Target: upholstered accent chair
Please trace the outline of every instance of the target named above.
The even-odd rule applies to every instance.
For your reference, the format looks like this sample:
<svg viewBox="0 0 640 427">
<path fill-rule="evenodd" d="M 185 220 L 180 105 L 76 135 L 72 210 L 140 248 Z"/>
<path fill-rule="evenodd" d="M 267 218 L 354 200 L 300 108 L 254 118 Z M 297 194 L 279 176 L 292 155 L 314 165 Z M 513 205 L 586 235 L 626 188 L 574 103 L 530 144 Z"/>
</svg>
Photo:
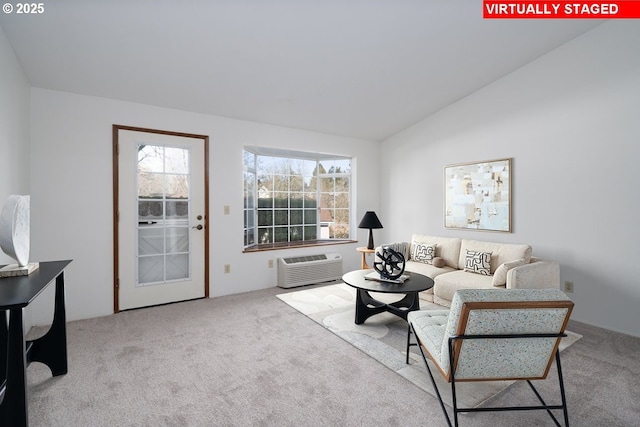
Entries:
<svg viewBox="0 0 640 427">
<path fill-rule="evenodd" d="M 468 289 L 456 291 L 449 310 L 419 310 L 408 313 L 407 360 L 408 364 L 410 346 L 418 346 L 431 381 L 449 426 L 453 425 L 426 359 L 431 360 L 439 372 L 451 385 L 454 426 L 458 426 L 458 414 L 468 412 L 531 410 L 546 410 L 557 426 L 561 426 L 551 410 L 563 409 L 565 427 L 568 426 L 568 414 L 558 347 L 574 305 L 564 293 L 556 289 Z M 531 406 L 459 408 L 456 399 L 456 383 L 466 381 L 493 381 L 498 380 L 526 380 L 542 405 Z M 559 405 L 547 405 L 530 380 L 546 379 L 555 358 L 561 401 Z"/>
</svg>

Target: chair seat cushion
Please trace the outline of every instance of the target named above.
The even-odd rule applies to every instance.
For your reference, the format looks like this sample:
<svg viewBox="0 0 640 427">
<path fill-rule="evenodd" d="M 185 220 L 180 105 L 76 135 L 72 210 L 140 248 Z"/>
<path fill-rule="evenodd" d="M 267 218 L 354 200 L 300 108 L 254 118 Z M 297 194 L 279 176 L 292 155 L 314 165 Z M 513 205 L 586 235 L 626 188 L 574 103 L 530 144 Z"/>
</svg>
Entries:
<svg viewBox="0 0 640 427">
<path fill-rule="evenodd" d="M 448 320 L 449 310 L 444 309 L 442 310 L 423 310 L 413 311 L 408 313 L 407 320 L 413 327 L 415 333 L 424 346 L 428 353 L 437 360 L 441 360 L 442 345 Z"/>
</svg>

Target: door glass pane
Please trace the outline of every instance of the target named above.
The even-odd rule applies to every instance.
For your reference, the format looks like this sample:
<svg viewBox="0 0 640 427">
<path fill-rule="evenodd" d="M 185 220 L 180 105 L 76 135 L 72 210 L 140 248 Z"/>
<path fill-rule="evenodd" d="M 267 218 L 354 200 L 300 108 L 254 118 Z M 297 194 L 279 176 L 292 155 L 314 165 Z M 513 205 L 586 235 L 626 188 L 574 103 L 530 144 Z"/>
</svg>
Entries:
<svg viewBox="0 0 640 427">
<path fill-rule="evenodd" d="M 143 198 L 159 198 L 163 197 L 163 174 L 156 173 L 150 172 L 146 172 L 140 171 L 138 175 L 138 197 Z"/>
<path fill-rule="evenodd" d="M 184 279 L 189 277 L 189 254 L 179 254 L 177 255 L 166 255 L 166 280 L 173 280 Z"/>
<path fill-rule="evenodd" d="M 190 237 L 191 229 L 189 219 L 190 204 L 189 197 L 189 157 L 189 149 L 153 145 L 139 144 L 137 173 L 138 203 L 137 243 L 138 247 L 138 286 L 162 284 L 170 281 L 190 279 Z"/>
<path fill-rule="evenodd" d="M 155 255 L 164 253 L 164 234 L 162 228 L 154 227 L 149 228 L 139 228 L 138 233 L 139 238 L 138 249 L 138 255 Z"/>
<path fill-rule="evenodd" d="M 164 279 L 164 255 L 159 256 L 143 257 L 139 257 L 138 262 L 138 281 L 139 285 L 149 284 L 156 282 L 162 282 Z"/>
<path fill-rule="evenodd" d="M 188 219 L 188 201 L 165 201 L 166 207 L 166 215 L 167 219 L 179 218 L 182 219 Z"/>
<path fill-rule="evenodd" d="M 162 207 L 163 205 L 162 201 L 138 200 L 138 207 L 139 221 L 143 222 L 148 221 L 163 219 L 163 211 Z"/>
<path fill-rule="evenodd" d="M 163 154 L 163 147 L 143 144 L 138 144 L 138 167 L 139 171 L 154 172 L 162 173 L 164 171 Z"/>
<path fill-rule="evenodd" d="M 184 175 L 167 174 L 165 177 L 165 190 L 166 198 L 171 199 L 187 199 L 189 192 L 188 177 Z"/>
<path fill-rule="evenodd" d="M 168 173 L 187 174 L 189 170 L 189 151 L 181 148 L 165 147 L 165 157 L 166 167 L 165 172 Z"/>
<path fill-rule="evenodd" d="M 175 253 L 188 252 L 189 248 L 189 227 L 173 227 L 171 228 L 166 228 L 165 240 L 166 242 L 166 253 Z"/>
</svg>

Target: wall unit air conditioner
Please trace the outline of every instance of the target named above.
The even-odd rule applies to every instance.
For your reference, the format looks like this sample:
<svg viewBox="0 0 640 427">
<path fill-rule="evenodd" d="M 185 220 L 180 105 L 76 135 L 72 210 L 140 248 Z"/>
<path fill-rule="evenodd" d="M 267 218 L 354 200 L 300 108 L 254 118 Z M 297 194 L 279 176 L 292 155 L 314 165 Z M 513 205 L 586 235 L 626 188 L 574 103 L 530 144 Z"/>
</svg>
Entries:
<svg viewBox="0 0 640 427">
<path fill-rule="evenodd" d="M 284 288 L 288 288 L 318 283 L 340 279 L 342 275 L 342 256 L 338 253 L 323 254 L 283 258 L 279 258 L 278 263 L 278 286 Z"/>
</svg>

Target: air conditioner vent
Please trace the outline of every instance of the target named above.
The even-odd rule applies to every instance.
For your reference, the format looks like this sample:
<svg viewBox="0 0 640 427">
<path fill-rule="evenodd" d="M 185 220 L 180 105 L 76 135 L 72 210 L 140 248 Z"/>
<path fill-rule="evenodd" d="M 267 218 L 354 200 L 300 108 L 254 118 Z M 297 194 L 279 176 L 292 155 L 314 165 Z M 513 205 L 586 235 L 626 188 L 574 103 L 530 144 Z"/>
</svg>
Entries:
<svg viewBox="0 0 640 427">
<path fill-rule="evenodd" d="M 315 255 L 296 257 L 287 258 L 283 258 L 284 262 L 287 264 L 291 264 L 304 262 L 322 260 L 326 260 L 327 258 L 326 254 L 321 254 L 319 255 Z"/>
<path fill-rule="evenodd" d="M 339 279 L 342 275 L 342 256 L 338 253 L 329 253 L 296 257 L 280 258 L 278 262 L 278 287 L 287 288 L 325 282 Z"/>
</svg>

